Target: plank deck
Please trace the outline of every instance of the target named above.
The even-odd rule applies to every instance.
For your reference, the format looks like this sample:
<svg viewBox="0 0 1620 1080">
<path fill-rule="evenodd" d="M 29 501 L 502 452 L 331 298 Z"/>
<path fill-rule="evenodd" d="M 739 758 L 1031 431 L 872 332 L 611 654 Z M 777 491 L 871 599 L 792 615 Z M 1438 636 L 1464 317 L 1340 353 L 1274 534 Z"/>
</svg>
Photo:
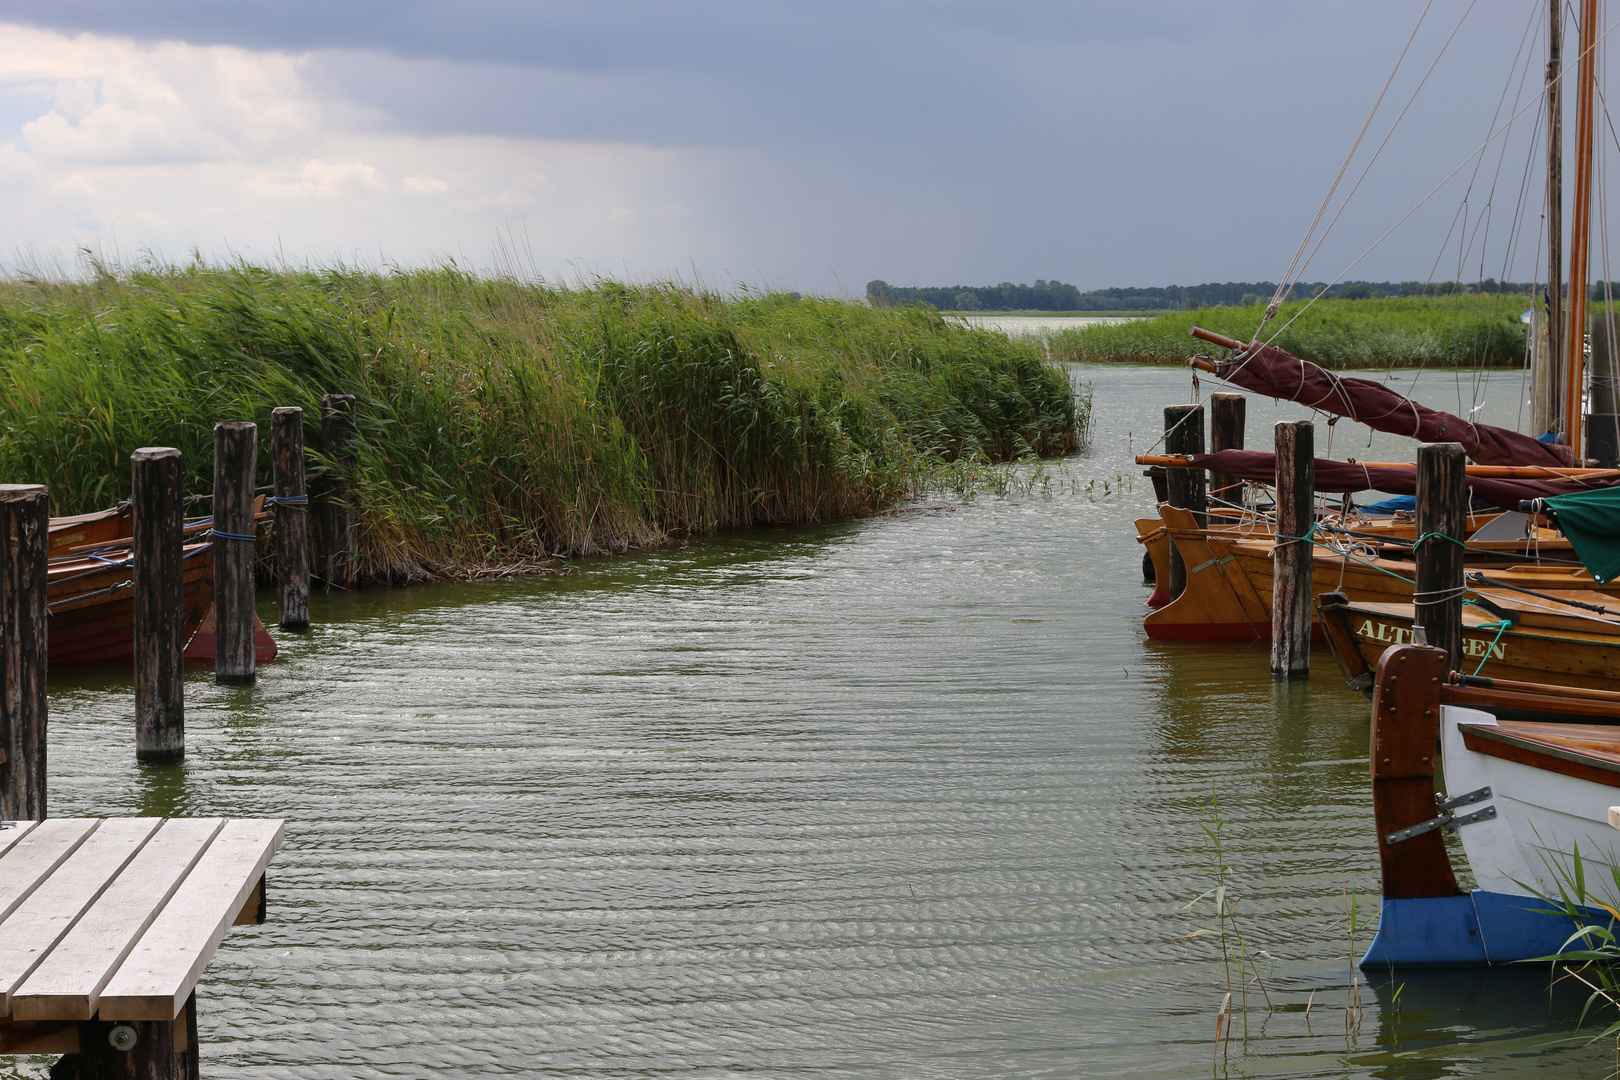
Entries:
<svg viewBox="0 0 1620 1080">
<path fill-rule="evenodd" d="M 284 826 L 280 820 L 239 820 L 229 820 L 101 992 L 99 1011 L 102 1020 L 173 1020 L 184 1007 L 207 962 L 257 884 L 282 838 Z"/>
<path fill-rule="evenodd" d="M 178 1017 L 224 935 L 254 900 L 285 830 L 281 820 L 226 819 L 89 818 L 21 822 L 0 832 L 0 1055 L 60 1043 L 83 1021 L 171 1021 Z"/>
<path fill-rule="evenodd" d="M 106 821 L 90 835 L 6 919 L 0 932 L 0 1007 L 9 1012 L 10 992 L 27 977 L 145 844 L 161 823 L 158 819 L 129 818 Z"/>
<path fill-rule="evenodd" d="M 51 953 L 51 963 L 34 971 L 11 995 L 11 1016 L 17 1020 L 90 1020 L 96 1012 L 100 992 L 192 869 L 225 823 L 221 818 L 167 820 L 157 832 Z"/>
</svg>

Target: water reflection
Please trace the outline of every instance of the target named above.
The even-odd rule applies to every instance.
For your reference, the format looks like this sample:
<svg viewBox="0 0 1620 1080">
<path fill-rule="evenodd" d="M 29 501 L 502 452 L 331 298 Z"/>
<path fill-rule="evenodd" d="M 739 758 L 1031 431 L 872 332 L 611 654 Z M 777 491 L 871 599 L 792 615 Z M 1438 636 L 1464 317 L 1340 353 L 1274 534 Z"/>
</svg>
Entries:
<svg viewBox="0 0 1620 1080">
<path fill-rule="evenodd" d="M 1367 923 L 1378 885 L 1366 779 L 1367 707 L 1319 652 L 1309 685 L 1271 680 L 1264 646 L 1151 643 L 1140 634 L 1143 591 L 1131 519 L 1150 510 L 1147 486 L 1118 485 L 1163 404 L 1186 396 L 1182 371 L 1096 370 L 1098 434 L 1093 454 L 1072 458 L 1051 493 L 934 501 L 925 509 L 827 529 L 770 530 L 574 567 L 560 578 L 317 596 L 311 632 L 288 637 L 253 689 L 216 687 L 207 668 L 187 673 L 188 758 L 178 766 L 136 765 L 128 672 L 67 668 L 51 674 L 52 804 L 56 812 L 287 816 L 289 844 L 271 871 L 270 923 L 232 934 L 202 985 L 205 1070 L 233 1078 L 531 1075 L 929 1077 L 1186 1077 L 1212 1070 L 1214 1020 L 1227 980 L 1204 910 L 1185 906 L 1210 884 L 1199 851 L 1200 806 L 1218 796 L 1238 917 L 1277 998 L 1274 1014 L 1253 991 L 1222 1069 L 1231 1076 L 1430 1076 L 1536 1067 L 1549 1077 L 1597 1074 L 1605 1050 L 1556 1040 L 1574 1027 L 1567 1008 L 1544 1009 L 1545 988 L 1465 975 L 1457 989 L 1366 990 L 1360 1025 L 1344 1029 L 1349 956 L 1348 897 Z"/>
</svg>

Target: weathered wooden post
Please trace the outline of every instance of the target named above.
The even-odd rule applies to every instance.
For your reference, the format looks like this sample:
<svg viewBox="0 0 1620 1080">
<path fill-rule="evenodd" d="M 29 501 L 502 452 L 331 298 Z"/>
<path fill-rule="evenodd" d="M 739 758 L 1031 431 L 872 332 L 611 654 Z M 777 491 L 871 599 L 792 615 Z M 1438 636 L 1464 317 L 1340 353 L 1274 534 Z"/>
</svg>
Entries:
<svg viewBox="0 0 1620 1080">
<path fill-rule="evenodd" d="M 131 458 L 132 476 L 136 756 L 142 760 L 167 760 L 184 755 L 183 652 L 183 527 L 182 460 L 179 449 L 151 447 L 136 450 Z"/>
<path fill-rule="evenodd" d="M 216 682 L 224 684 L 252 684 L 255 680 L 255 613 L 254 556 L 255 526 L 253 508 L 258 426 L 251 422 L 224 422 L 215 424 L 215 457 L 213 503 L 215 636 L 216 644 Z"/>
<path fill-rule="evenodd" d="M 323 449 L 333 464 L 325 484 L 326 578 L 328 583 L 346 589 L 355 587 L 358 578 L 355 557 L 356 516 L 353 505 L 353 479 L 355 459 L 348 447 L 354 435 L 353 415 L 356 396 L 347 394 L 328 394 L 323 397 L 322 433 Z"/>
<path fill-rule="evenodd" d="M 283 407 L 272 410 L 272 454 L 274 478 L 276 554 L 276 578 L 279 608 L 279 624 L 283 629 L 300 630 L 308 629 L 310 580 L 308 500 L 305 475 L 303 413 L 299 407 Z"/>
<path fill-rule="evenodd" d="M 1414 621 L 1425 630 L 1427 643 L 1446 651 L 1451 669 L 1462 668 L 1462 597 L 1464 589 L 1464 549 L 1468 512 L 1465 452 L 1459 443 L 1423 443 L 1418 450 L 1415 524 L 1418 541 L 1415 547 L 1416 579 L 1414 598 Z"/>
<path fill-rule="evenodd" d="M 1314 525 L 1314 426 L 1309 420 L 1275 424 L 1276 500 L 1271 651 L 1271 672 L 1276 677 L 1295 678 L 1308 676 L 1311 637 L 1313 546 L 1310 536 Z"/>
<path fill-rule="evenodd" d="M 1202 405 L 1179 405 L 1166 407 L 1164 411 L 1165 436 L 1164 442 L 1166 455 L 1185 455 L 1202 453 L 1204 449 L 1204 410 Z M 1169 468 L 1166 475 L 1167 499 L 1169 505 L 1192 511 L 1200 526 L 1206 524 L 1206 474 L 1199 468 Z M 1186 588 L 1187 570 L 1176 544 L 1171 543 L 1169 559 L 1169 591 L 1172 599 L 1179 597 Z"/>
<path fill-rule="evenodd" d="M 1245 441 L 1246 399 L 1244 395 L 1232 393 L 1216 393 L 1211 395 L 1210 434 L 1212 452 L 1243 449 Z M 1241 499 L 1243 480 L 1223 474 L 1209 473 L 1210 496 L 1224 503 L 1238 503 Z"/>
<path fill-rule="evenodd" d="M 49 499 L 46 487 L 39 485 L 0 485 L 0 820 L 42 820 L 47 814 L 47 723 L 46 674 L 48 654 L 46 589 Z"/>
<path fill-rule="evenodd" d="M 195 993 L 173 1021 L 143 1020 L 117 1022 L 96 1020 L 79 1023 L 79 1052 L 64 1056 L 50 1072 L 50 1080 L 199 1080 L 199 1059 L 197 1042 Z"/>
</svg>

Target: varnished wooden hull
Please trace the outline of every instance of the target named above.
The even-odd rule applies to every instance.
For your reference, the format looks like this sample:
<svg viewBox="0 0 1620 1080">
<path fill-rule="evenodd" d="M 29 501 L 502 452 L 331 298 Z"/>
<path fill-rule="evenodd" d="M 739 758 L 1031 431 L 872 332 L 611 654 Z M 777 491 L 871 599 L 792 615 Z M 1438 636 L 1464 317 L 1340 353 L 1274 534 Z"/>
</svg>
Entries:
<svg viewBox="0 0 1620 1080">
<path fill-rule="evenodd" d="M 1464 609 L 1463 657 L 1456 666 L 1466 674 L 1560 686 L 1620 691 L 1620 625 L 1611 629 L 1583 631 L 1563 628 L 1521 626 L 1500 630 L 1494 616 L 1470 607 Z M 1413 618 L 1411 604 L 1348 603 L 1329 610 L 1328 617 L 1339 618 L 1342 631 L 1333 634 L 1336 649 L 1353 648 L 1355 655 L 1345 659 L 1347 669 L 1375 670 L 1379 658 L 1390 645 L 1411 644 Z"/>
<path fill-rule="evenodd" d="M 106 564 L 87 557 L 54 559 L 48 571 L 49 659 L 52 664 L 133 660 L 134 616 L 131 568 L 125 560 Z M 184 635 L 188 641 L 202 622 L 212 600 L 213 570 L 212 544 L 206 543 L 188 545 L 183 563 L 183 585 Z"/>
<path fill-rule="evenodd" d="M 1200 529 L 1189 512 L 1164 506 L 1162 533 L 1147 529 L 1147 521 L 1137 522 L 1144 544 L 1175 544 L 1187 568 L 1187 587 L 1181 596 L 1149 613 L 1143 627 L 1151 638 L 1170 640 L 1269 640 L 1272 603 L 1274 541 L 1268 533 L 1246 536 L 1231 530 Z M 1344 556 L 1316 549 L 1312 563 L 1312 595 L 1339 591 L 1355 602 L 1409 603 L 1414 589 L 1412 562 L 1365 555 Z M 1537 590 L 1586 590 L 1608 596 L 1620 586 L 1600 586 L 1579 568 L 1538 569 L 1503 565 L 1485 568 L 1493 579 Z M 1321 638 L 1320 624 L 1313 624 L 1313 635 Z"/>
</svg>

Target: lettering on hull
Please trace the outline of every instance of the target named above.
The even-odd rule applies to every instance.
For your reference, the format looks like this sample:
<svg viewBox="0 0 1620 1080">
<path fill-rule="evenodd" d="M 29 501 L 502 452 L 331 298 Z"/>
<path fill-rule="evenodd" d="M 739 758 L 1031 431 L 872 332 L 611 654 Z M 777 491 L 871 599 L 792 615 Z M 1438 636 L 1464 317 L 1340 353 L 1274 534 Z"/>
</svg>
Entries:
<svg viewBox="0 0 1620 1080">
<path fill-rule="evenodd" d="M 1368 640 L 1390 645 L 1414 643 L 1410 628 L 1365 618 L 1355 629 L 1355 636 Z M 1464 635 L 1463 650 L 1465 656 L 1476 659 L 1488 657 L 1495 660 L 1505 660 L 1505 642 L 1484 637 Z"/>
</svg>

